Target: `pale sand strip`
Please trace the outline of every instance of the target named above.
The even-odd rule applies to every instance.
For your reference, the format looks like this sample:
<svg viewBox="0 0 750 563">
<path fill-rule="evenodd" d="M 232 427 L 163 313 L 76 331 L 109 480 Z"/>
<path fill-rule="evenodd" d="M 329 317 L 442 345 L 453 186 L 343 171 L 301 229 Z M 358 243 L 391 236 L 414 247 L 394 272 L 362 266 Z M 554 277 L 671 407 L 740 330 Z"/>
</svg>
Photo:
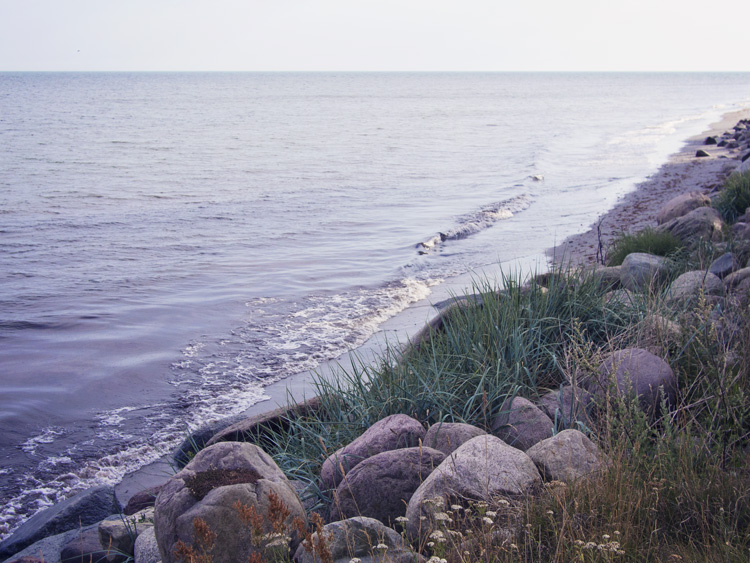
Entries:
<svg viewBox="0 0 750 563">
<path fill-rule="evenodd" d="M 558 263 L 570 261 L 574 264 L 593 264 L 596 260 L 599 241 L 597 226 L 600 225 L 602 245 L 606 246 L 618 234 L 624 232 L 632 233 L 649 226 L 656 226 L 656 216 L 660 208 L 668 201 L 678 195 L 692 191 L 710 194 L 721 186 L 725 178 L 739 165 L 741 156 L 747 152 L 740 149 L 731 150 L 714 145 L 704 146 L 704 141 L 708 136 L 721 134 L 731 129 L 742 119 L 750 119 L 750 108 L 725 114 L 720 121 L 711 125 L 708 131 L 689 139 L 679 153 L 673 155 L 655 174 L 636 186 L 635 190 L 626 195 L 586 231 L 568 238 L 559 245 L 548 250 L 547 255 Z M 695 157 L 697 149 L 705 149 L 711 157 Z"/>
</svg>

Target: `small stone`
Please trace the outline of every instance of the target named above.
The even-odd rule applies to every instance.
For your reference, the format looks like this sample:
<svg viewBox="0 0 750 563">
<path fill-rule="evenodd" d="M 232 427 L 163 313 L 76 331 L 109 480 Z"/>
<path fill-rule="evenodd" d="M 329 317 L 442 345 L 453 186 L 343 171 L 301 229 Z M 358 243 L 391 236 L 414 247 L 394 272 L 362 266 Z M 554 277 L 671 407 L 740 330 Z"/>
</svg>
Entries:
<svg viewBox="0 0 750 563">
<path fill-rule="evenodd" d="M 699 149 L 696 153 L 695 157 L 709 157 L 710 155 L 709 153 L 702 149 Z"/>
</svg>

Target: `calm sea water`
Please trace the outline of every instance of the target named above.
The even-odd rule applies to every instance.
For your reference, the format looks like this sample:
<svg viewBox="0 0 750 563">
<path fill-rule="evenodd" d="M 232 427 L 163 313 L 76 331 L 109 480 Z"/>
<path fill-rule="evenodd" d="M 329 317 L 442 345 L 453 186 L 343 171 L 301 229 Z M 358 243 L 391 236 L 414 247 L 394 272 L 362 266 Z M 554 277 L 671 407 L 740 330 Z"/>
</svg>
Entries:
<svg viewBox="0 0 750 563">
<path fill-rule="evenodd" d="M 106 74 L 0 73 L 0 499 L 0 538 L 31 513 L 94 483 L 117 482 L 123 474 L 159 457 L 202 421 L 239 413 L 263 398 L 263 386 L 331 359 L 363 342 L 385 320 L 429 294 L 438 282 L 487 264 L 537 253 L 583 228 L 665 160 L 689 136 L 698 133 L 725 112 L 750 105 L 750 74 Z"/>
</svg>

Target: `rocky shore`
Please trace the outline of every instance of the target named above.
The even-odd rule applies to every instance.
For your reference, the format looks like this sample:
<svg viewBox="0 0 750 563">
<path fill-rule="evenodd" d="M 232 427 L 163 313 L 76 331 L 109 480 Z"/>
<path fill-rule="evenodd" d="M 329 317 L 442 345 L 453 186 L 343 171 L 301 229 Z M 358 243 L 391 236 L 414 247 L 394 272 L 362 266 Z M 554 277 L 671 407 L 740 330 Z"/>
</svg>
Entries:
<svg viewBox="0 0 750 563">
<path fill-rule="evenodd" d="M 183 561 L 219 562 L 272 560 L 319 561 L 444 561 L 433 547 L 418 553 L 413 546 L 438 542 L 457 512 L 476 509 L 477 503 L 508 503 L 539 491 L 592 478 L 613 462 L 582 430 L 590 426 L 593 405 L 600 404 L 611 383 L 617 395 L 634 392 L 641 413 L 651 421 L 676 404 L 677 374 L 656 345 L 612 350 L 595 369 L 594 376 L 541 394 L 534 400 L 511 395 L 484 427 L 463 423 L 426 423 L 404 413 L 378 419 L 359 437 L 320 460 L 318 489 L 331 499 L 330 509 L 320 517 L 311 513 L 299 491 L 312 485 L 291 481 L 262 447 L 262 429 L 286 432 L 292 419 L 313 416 L 322 405 L 314 399 L 195 435 L 181 447 L 174 460 L 181 470 L 155 487 L 138 492 L 121 507 L 113 487 L 103 486 L 85 491 L 29 519 L 0 544 L 0 560 L 11 562 L 133 561 L 140 563 Z M 702 269 L 682 273 L 668 288 L 669 299 L 684 304 L 701 298 L 726 310 L 747 308 L 750 297 L 750 266 L 724 242 L 729 232 L 735 240 L 750 240 L 750 218 L 746 212 L 729 228 L 711 205 L 729 175 L 750 171 L 750 111 L 730 114 L 704 134 L 688 141 L 684 149 L 587 231 L 567 240 L 548 253 L 558 266 L 571 262 L 586 266 L 585 271 L 613 290 L 607 299 L 634 300 L 668 275 L 668 259 L 641 253 L 631 254 L 617 267 L 602 267 L 603 253 L 618 235 L 648 227 L 672 234 L 688 246 L 703 240 L 723 247 L 726 252 Z M 412 340 L 404 354 L 427 344 L 469 300 L 453 304 Z M 548 292 L 560 281 L 554 274 L 537 277 L 523 291 Z M 496 541 L 511 547 L 517 532 L 512 526 L 495 529 Z M 670 320 L 655 320 L 655 333 L 680 330 Z M 718 330 L 731 330 L 727 314 L 716 319 Z M 481 513 L 492 524 L 495 510 Z M 467 554 L 476 547 L 465 541 Z"/>
</svg>

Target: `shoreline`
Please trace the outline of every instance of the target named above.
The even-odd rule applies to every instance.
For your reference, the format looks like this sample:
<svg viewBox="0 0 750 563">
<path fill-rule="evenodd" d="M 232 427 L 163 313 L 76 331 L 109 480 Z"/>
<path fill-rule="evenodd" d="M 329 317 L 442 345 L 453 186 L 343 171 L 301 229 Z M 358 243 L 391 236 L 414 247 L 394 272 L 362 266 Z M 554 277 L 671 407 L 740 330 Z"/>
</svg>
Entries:
<svg viewBox="0 0 750 563">
<path fill-rule="evenodd" d="M 560 243 L 541 252 L 494 264 L 445 280 L 436 286 L 428 297 L 412 304 L 383 323 L 371 337 L 358 347 L 312 369 L 289 376 L 264 388 L 267 398 L 252 405 L 232 421 L 262 415 L 286 405 L 291 396 L 297 403 L 314 397 L 314 378 L 334 376 L 338 369 L 355 361 L 376 362 L 388 345 L 404 344 L 440 313 L 443 302 L 471 290 L 472 282 L 478 279 L 497 280 L 501 272 L 510 270 L 531 273 L 542 273 L 552 266 L 567 262 L 574 266 L 595 264 L 598 241 L 597 225 L 601 225 L 602 241 L 605 246 L 621 232 L 633 231 L 656 223 L 656 215 L 661 206 L 675 196 L 691 191 L 710 193 L 734 170 L 736 161 L 743 153 L 716 146 L 707 147 L 711 157 L 696 158 L 695 151 L 703 147 L 706 136 L 721 134 L 731 128 L 741 119 L 750 117 L 750 107 L 727 113 L 701 133 L 687 138 L 678 152 L 674 153 L 647 179 L 635 185 L 634 189 L 619 198 L 614 207 L 602 213 L 586 230 L 570 236 Z M 118 500 L 124 505 L 137 492 L 162 483 L 173 470 L 170 453 L 124 476 L 115 486 Z M 216 419 L 220 424 L 226 420 Z"/>
<path fill-rule="evenodd" d="M 674 154 L 651 176 L 619 199 L 613 208 L 603 212 L 585 231 L 571 236 L 547 251 L 487 266 L 457 277 L 445 280 L 435 287 L 429 297 L 409 305 L 406 309 L 384 322 L 364 344 L 334 360 L 323 363 L 318 368 L 293 375 L 263 389 L 268 398 L 251 406 L 237 418 L 245 418 L 266 413 L 286 404 L 291 395 L 297 402 L 314 396 L 313 375 L 317 373 L 325 377 L 336 373 L 337 366 L 346 365 L 352 360 L 374 361 L 381 356 L 386 344 L 404 343 L 421 329 L 440 312 L 439 305 L 445 300 L 471 291 L 473 280 L 496 279 L 501 270 L 515 269 L 527 274 L 540 273 L 552 264 L 567 260 L 574 264 L 591 264 L 595 262 L 598 242 L 597 225 L 601 225 L 604 245 L 620 232 L 635 230 L 654 223 L 656 214 L 663 203 L 675 196 L 690 191 L 709 193 L 734 169 L 738 158 L 747 151 L 731 151 L 714 146 L 706 148 L 712 157 L 696 159 L 695 151 L 702 147 L 706 136 L 730 129 L 741 119 L 750 117 L 750 108 L 724 114 L 719 122 L 712 124 L 708 130 L 686 140 L 682 148 Z M 123 505 L 136 493 L 146 488 L 163 483 L 173 472 L 171 453 L 126 475 L 115 487 L 118 499 Z"/>
<path fill-rule="evenodd" d="M 599 245 L 599 234 L 597 228 L 601 227 L 601 242 L 605 248 L 619 233 L 636 231 L 648 226 L 656 226 L 656 216 L 661 206 L 674 197 L 688 192 L 695 191 L 710 195 L 736 167 L 736 162 L 744 153 L 742 149 L 729 149 L 715 145 L 704 146 L 705 139 L 709 136 L 719 135 L 735 126 L 739 120 L 750 118 L 750 108 L 725 113 L 718 122 L 710 124 L 708 130 L 687 139 L 681 149 L 675 153 L 653 174 L 619 199 L 613 208 L 605 212 L 584 231 L 569 237 L 559 244 L 547 250 L 547 257 L 552 262 L 558 264 L 568 261 L 576 265 L 591 265 L 596 262 Z M 695 152 L 702 148 L 709 153 L 710 157 L 696 157 Z"/>
</svg>

